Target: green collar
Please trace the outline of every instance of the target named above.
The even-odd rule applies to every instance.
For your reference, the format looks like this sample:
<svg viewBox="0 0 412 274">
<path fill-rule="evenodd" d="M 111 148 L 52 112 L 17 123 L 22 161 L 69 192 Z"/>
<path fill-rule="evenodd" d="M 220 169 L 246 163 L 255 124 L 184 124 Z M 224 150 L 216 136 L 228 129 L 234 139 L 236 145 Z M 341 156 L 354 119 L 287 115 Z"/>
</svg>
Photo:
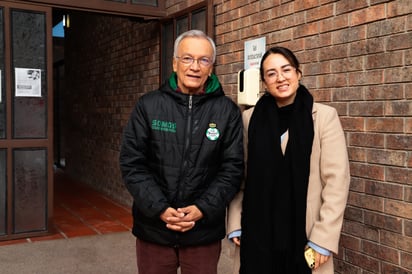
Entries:
<svg viewBox="0 0 412 274">
<path fill-rule="evenodd" d="M 205 92 L 206 94 L 211 93 L 215 91 L 219 88 L 220 84 L 218 79 L 216 75 L 212 73 L 206 82 L 206 87 Z M 169 83 L 171 87 L 173 90 L 177 90 L 178 88 L 177 81 L 177 77 L 175 72 L 173 72 L 169 79 Z"/>
</svg>

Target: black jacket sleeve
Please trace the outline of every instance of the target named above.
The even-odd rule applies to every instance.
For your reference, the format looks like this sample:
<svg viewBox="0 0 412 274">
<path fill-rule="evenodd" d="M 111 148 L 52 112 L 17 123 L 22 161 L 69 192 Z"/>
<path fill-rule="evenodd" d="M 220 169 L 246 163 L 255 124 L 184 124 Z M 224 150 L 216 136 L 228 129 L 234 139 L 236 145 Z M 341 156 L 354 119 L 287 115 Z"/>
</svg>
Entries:
<svg viewBox="0 0 412 274">
<path fill-rule="evenodd" d="M 145 111 L 141 100 L 136 105 L 132 112 L 129 120 L 124 130 L 121 146 L 119 162 L 124 183 L 134 199 L 134 205 L 140 213 L 150 218 L 159 216 L 169 205 L 166 198 L 154 178 L 147 163 L 147 151 L 149 139 L 149 123 L 146 118 Z"/>
</svg>

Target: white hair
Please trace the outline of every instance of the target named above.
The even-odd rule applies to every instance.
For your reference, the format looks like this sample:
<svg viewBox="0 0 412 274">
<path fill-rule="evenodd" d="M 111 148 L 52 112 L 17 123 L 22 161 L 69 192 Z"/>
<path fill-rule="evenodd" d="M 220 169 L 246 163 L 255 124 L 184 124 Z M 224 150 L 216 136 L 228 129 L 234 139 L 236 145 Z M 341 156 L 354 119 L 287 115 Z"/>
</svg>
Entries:
<svg viewBox="0 0 412 274">
<path fill-rule="evenodd" d="M 211 45 L 213 50 L 212 63 L 214 63 L 216 58 L 216 47 L 214 41 L 202 31 L 200 30 L 193 29 L 185 32 L 179 35 L 175 41 L 174 46 L 174 51 L 173 56 L 176 57 L 177 57 L 177 53 L 180 42 L 184 39 L 189 37 L 194 38 L 202 38 L 208 40 Z"/>
</svg>

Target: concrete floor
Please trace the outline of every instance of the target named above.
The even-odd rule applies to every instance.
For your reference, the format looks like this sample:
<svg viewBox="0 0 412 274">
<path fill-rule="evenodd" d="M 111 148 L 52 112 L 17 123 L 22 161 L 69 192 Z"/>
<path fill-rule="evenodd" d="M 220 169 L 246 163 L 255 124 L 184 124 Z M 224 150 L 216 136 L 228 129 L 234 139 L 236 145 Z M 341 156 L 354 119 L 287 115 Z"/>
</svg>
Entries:
<svg viewBox="0 0 412 274">
<path fill-rule="evenodd" d="M 0 246 L 0 273 L 5 274 L 106 274 L 136 274 L 137 270 L 135 258 L 135 237 L 129 232 L 119 232 L 109 234 L 77 237 L 73 238 L 34 242 Z M 232 262 L 231 257 L 233 245 L 226 240 L 223 240 L 223 247 L 218 269 L 218 274 L 232 274 Z"/>
</svg>

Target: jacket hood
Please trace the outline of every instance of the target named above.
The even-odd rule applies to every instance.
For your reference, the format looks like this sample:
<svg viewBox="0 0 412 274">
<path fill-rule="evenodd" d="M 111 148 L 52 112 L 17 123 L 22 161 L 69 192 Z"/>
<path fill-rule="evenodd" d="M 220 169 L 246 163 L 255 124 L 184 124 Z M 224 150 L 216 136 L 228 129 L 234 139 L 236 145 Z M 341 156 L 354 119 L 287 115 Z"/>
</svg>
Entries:
<svg viewBox="0 0 412 274">
<path fill-rule="evenodd" d="M 221 85 L 216 75 L 212 73 L 208 78 L 205 84 L 206 86 L 205 90 L 205 94 L 207 94 L 215 92 L 218 90 L 221 90 Z M 173 72 L 170 77 L 169 80 L 169 84 L 172 89 L 173 90 L 177 90 L 178 87 L 177 82 L 177 76 L 175 72 Z"/>
</svg>

